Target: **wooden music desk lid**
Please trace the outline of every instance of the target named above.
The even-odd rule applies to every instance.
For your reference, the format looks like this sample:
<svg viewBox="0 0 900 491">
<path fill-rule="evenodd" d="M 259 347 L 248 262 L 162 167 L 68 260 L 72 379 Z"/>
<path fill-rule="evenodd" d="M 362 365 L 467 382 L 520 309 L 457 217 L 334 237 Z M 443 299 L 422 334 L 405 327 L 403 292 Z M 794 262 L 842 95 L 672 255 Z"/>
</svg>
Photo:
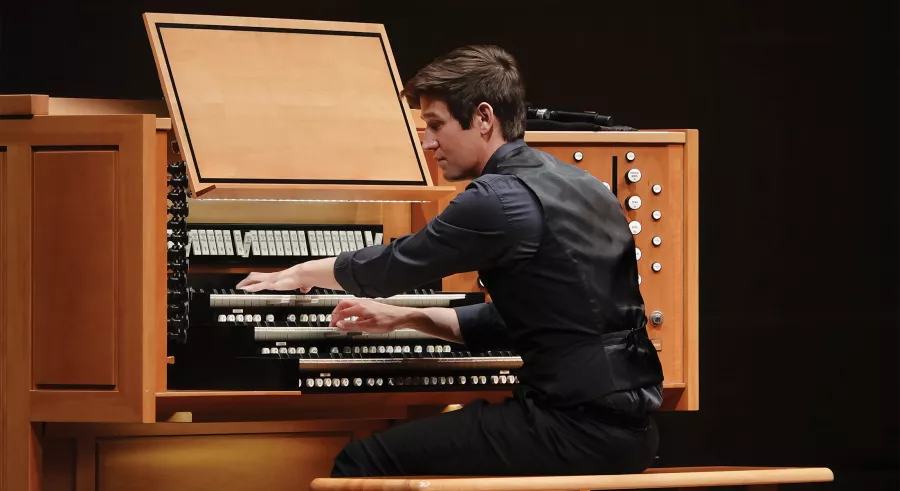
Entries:
<svg viewBox="0 0 900 491">
<path fill-rule="evenodd" d="M 457 191 L 452 186 L 434 187 L 409 107 L 400 96 L 402 85 L 383 25 L 304 20 L 147 13 L 143 16 L 181 153 L 186 162 L 195 199 L 272 199 L 433 201 Z"/>
</svg>

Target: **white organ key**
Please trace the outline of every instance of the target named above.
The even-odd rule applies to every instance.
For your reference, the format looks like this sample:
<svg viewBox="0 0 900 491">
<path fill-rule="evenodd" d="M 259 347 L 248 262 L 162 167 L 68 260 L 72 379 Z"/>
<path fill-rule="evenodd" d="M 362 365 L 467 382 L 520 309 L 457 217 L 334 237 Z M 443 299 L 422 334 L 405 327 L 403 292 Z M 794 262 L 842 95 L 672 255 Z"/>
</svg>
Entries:
<svg viewBox="0 0 900 491">
<path fill-rule="evenodd" d="M 232 234 L 230 234 L 228 230 L 223 230 L 223 240 L 225 244 L 225 248 L 228 255 L 234 255 L 235 253 L 232 240 Z"/>
<path fill-rule="evenodd" d="M 222 251 L 219 250 L 218 243 L 216 242 L 215 231 L 213 230 L 206 230 L 206 234 L 211 254 L 216 255 L 222 255 L 224 252 L 224 246 Z"/>
<path fill-rule="evenodd" d="M 298 239 L 298 235 L 296 230 L 291 230 L 288 232 L 292 255 L 296 256 L 300 256 L 300 251 Z"/>
<path fill-rule="evenodd" d="M 305 231 L 301 230 L 297 232 L 298 243 L 300 248 L 300 255 L 304 256 L 308 256 L 309 254 L 307 247 L 306 236 Z"/>
<path fill-rule="evenodd" d="M 260 254 L 264 256 L 270 255 L 269 250 L 267 238 L 264 230 L 259 230 L 255 232 L 257 233 L 260 249 Z"/>
<path fill-rule="evenodd" d="M 225 255 L 225 246 L 223 241 L 222 232 L 219 228 L 208 232 L 212 234 L 212 239 L 215 243 L 215 249 L 219 255 Z"/>
<path fill-rule="evenodd" d="M 338 232 L 339 234 L 339 239 L 341 246 L 341 251 L 348 251 L 353 250 L 350 248 L 350 244 L 348 240 L 347 231 L 342 230 Z"/>
<path fill-rule="evenodd" d="M 248 236 L 251 238 L 252 252 L 253 255 L 261 255 L 261 248 L 260 243 L 258 238 L 258 234 L 256 230 L 252 230 L 248 232 Z"/>
<path fill-rule="evenodd" d="M 266 240 L 268 244 L 269 255 L 273 256 L 277 255 L 277 251 L 275 242 L 274 231 L 272 230 L 266 230 L 265 233 Z M 283 255 L 283 250 L 282 253 Z"/>
<path fill-rule="evenodd" d="M 206 230 L 198 230 L 198 234 L 200 241 L 202 253 L 205 255 L 211 255 L 215 254 L 214 249 L 212 249 L 211 245 L 208 239 L 207 232 Z"/>
<path fill-rule="evenodd" d="M 354 231 L 354 235 L 356 247 L 355 250 L 361 249 L 365 247 L 365 243 L 363 241 L 363 236 L 361 231 Z"/>
<path fill-rule="evenodd" d="M 210 306 L 217 307 L 258 307 L 273 306 L 296 307 L 335 307 L 341 300 L 358 298 L 348 294 L 310 294 L 304 295 L 282 294 L 210 294 Z M 437 306 L 448 306 L 452 300 L 460 300 L 465 298 L 465 293 L 436 293 L 432 294 L 400 294 L 389 297 L 371 299 L 377 302 L 393 305 L 408 306 L 420 306 L 424 305 Z M 311 321 L 317 320 L 324 322 L 327 314 L 321 314 L 321 319 L 317 316 L 314 318 L 310 317 Z M 302 314 L 301 321 L 305 321 Z"/>
<path fill-rule="evenodd" d="M 197 230 L 190 230 L 188 233 L 189 241 L 192 245 L 193 250 L 196 255 L 201 255 L 203 254 L 200 243 L 199 235 Z"/>
<path fill-rule="evenodd" d="M 320 255 L 318 251 L 319 250 L 318 245 L 318 241 L 316 237 L 315 231 L 310 231 L 308 235 L 309 239 L 309 243 L 310 253 L 313 256 L 318 256 Z"/>
<path fill-rule="evenodd" d="M 374 245 L 374 241 L 373 236 L 371 231 L 367 230 L 364 232 L 365 242 L 366 246 L 370 246 Z"/>
<path fill-rule="evenodd" d="M 293 245 L 291 241 L 290 234 L 288 230 L 281 230 L 281 237 L 284 251 L 284 255 L 289 256 L 294 255 L 293 250 Z"/>
<path fill-rule="evenodd" d="M 235 254 L 246 258 L 243 241 L 240 230 L 232 230 L 232 235 L 234 240 Z"/>
<path fill-rule="evenodd" d="M 382 245 L 383 243 L 383 233 L 376 233 L 375 236 L 374 240 L 374 244 L 378 245 Z"/>
<path fill-rule="evenodd" d="M 353 251 L 357 250 L 361 247 L 357 247 L 354 231 L 350 230 L 351 231 L 346 231 L 348 250 Z"/>
<path fill-rule="evenodd" d="M 185 246 L 184 253 L 185 251 L 185 257 L 190 257 L 191 248 L 192 242 L 191 240 L 188 240 Z"/>
<path fill-rule="evenodd" d="M 326 234 L 322 231 L 317 231 L 316 234 L 318 242 L 319 250 L 319 256 L 328 256 L 326 245 Z"/>
<path fill-rule="evenodd" d="M 331 234 L 328 230 L 323 232 L 326 253 L 329 257 L 334 255 L 334 250 L 332 242 Z"/>
<path fill-rule="evenodd" d="M 287 231 L 275 230 L 275 238 L 277 254 L 281 256 L 286 255 L 291 255 L 291 248 Z"/>
<path fill-rule="evenodd" d="M 341 253 L 343 250 L 341 247 L 341 240 L 338 231 L 334 230 L 335 231 L 331 231 L 332 242 L 334 250 L 334 254 L 335 256 Z"/>
</svg>

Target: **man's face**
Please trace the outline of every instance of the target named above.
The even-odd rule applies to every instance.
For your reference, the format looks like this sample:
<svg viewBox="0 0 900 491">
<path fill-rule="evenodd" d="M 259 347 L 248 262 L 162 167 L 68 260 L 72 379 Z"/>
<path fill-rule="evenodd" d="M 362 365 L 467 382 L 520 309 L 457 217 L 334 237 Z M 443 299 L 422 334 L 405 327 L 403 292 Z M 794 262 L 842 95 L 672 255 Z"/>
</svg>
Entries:
<svg viewBox="0 0 900 491">
<path fill-rule="evenodd" d="M 444 101 L 423 96 L 420 99 L 421 115 L 426 124 L 423 142 L 423 150 L 433 150 L 436 163 L 441 170 L 445 179 L 449 181 L 457 181 L 478 178 L 480 171 L 480 164 L 479 159 L 484 141 L 474 125 L 467 130 L 463 130 L 459 122 L 453 117 Z"/>
</svg>

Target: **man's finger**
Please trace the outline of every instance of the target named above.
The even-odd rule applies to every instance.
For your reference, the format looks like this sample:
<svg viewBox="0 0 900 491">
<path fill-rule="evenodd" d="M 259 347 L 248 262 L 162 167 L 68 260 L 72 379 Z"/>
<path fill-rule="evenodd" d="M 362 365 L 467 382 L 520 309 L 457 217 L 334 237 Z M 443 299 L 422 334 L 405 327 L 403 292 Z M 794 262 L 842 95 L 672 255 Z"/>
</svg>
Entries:
<svg viewBox="0 0 900 491">
<path fill-rule="evenodd" d="M 376 322 L 374 318 L 370 318 L 363 320 L 355 321 L 343 320 L 338 322 L 335 327 L 348 332 L 364 332 L 368 329 L 376 327 Z"/>
<path fill-rule="evenodd" d="M 329 327 L 335 327 L 339 321 L 341 321 L 350 317 L 358 317 L 362 316 L 365 312 L 364 307 L 359 305 L 353 305 L 342 310 L 338 312 L 332 313 L 332 320 Z"/>
<path fill-rule="evenodd" d="M 339 302 L 331 314 L 337 314 L 343 310 L 350 307 L 358 304 L 358 301 L 345 299 Z"/>
<path fill-rule="evenodd" d="M 240 282 L 238 283 L 237 288 L 241 288 L 243 286 L 257 282 L 259 282 L 262 278 L 263 273 L 256 272 L 252 272 Z"/>
<path fill-rule="evenodd" d="M 238 288 L 241 288 L 248 292 L 258 292 L 256 291 L 271 289 L 268 282 L 259 282 L 242 287 L 239 286 Z"/>
</svg>

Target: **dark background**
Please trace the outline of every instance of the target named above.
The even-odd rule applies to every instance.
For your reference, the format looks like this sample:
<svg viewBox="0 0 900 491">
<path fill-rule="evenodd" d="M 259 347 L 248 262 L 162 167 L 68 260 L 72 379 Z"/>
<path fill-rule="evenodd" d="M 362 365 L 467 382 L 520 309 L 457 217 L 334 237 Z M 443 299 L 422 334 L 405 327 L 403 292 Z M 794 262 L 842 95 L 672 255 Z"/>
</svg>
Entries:
<svg viewBox="0 0 900 491">
<path fill-rule="evenodd" d="M 6 2 L 0 9 L 0 93 L 41 93 L 53 96 L 150 99 L 163 97 L 141 15 L 150 11 L 374 22 L 385 24 L 401 76 L 405 80 L 436 55 L 467 43 L 499 43 L 519 59 L 533 104 L 559 109 L 594 110 L 637 128 L 698 128 L 700 132 L 700 321 L 701 411 L 661 415 L 660 465 L 754 465 L 829 466 L 835 471 L 836 483 L 791 489 L 899 489 L 898 324 L 900 233 L 900 124 L 900 13 L 896 2 L 715 1 L 703 2 L 544 2 L 525 8 L 520 3 L 424 3 L 361 1 L 305 2 L 184 0 L 180 1 L 60 2 Z"/>
</svg>

